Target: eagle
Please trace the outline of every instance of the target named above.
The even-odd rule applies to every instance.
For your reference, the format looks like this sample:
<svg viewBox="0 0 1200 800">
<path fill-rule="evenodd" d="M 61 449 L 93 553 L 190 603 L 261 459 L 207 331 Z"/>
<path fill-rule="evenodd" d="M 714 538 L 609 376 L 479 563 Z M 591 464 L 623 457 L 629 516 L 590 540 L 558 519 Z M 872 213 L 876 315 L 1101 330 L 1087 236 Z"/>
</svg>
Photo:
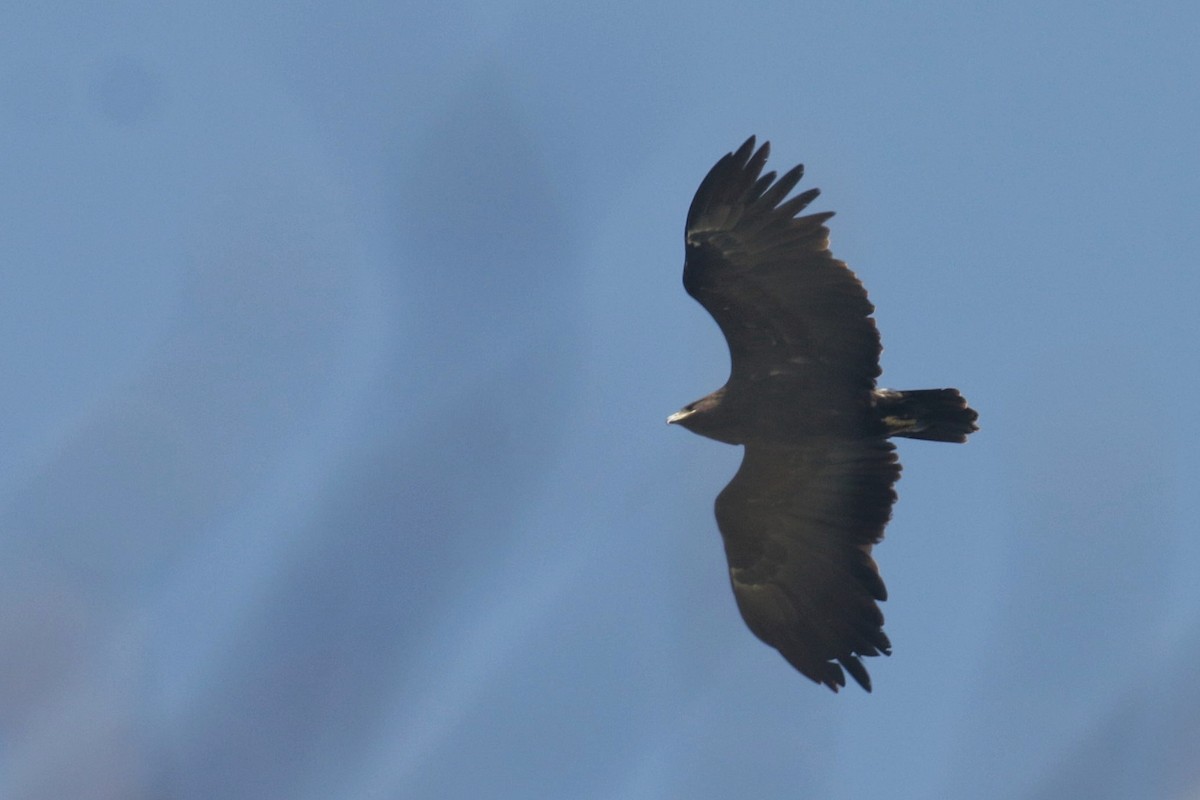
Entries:
<svg viewBox="0 0 1200 800">
<path fill-rule="evenodd" d="M 666 420 L 702 436 L 745 448 L 740 469 L 715 500 L 715 514 L 724 545 L 736 604 L 748 628 L 806 677 L 837 692 L 849 675 L 869 693 L 871 680 L 862 658 L 892 652 L 879 605 L 888 595 L 871 552 L 890 518 L 900 467 L 891 437 L 962 443 L 976 428 L 977 414 L 954 388 L 902 391 L 877 388 L 881 342 L 866 291 L 855 274 L 829 251 L 828 212 L 798 216 L 820 192 L 815 188 L 788 197 L 803 176 L 802 164 L 777 177 L 775 171 L 761 174 L 769 154 L 769 142 L 756 149 L 754 137 L 720 159 L 701 182 L 686 217 L 684 289 L 712 315 L 727 341 L 731 362 L 730 377 L 722 388 L 682 408 Z"/>
</svg>

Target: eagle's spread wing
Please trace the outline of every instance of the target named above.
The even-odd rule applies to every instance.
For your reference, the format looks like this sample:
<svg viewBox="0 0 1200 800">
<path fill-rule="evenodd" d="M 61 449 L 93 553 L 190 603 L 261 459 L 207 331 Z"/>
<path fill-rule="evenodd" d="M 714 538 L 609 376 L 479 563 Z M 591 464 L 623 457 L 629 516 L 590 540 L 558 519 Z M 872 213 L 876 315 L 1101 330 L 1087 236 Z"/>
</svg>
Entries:
<svg viewBox="0 0 1200 800">
<path fill-rule="evenodd" d="M 891 443 L 883 439 L 850 440 L 818 438 L 801 445 L 747 444 L 741 469 L 716 500 L 716 516 L 724 541 L 735 598 L 746 624 L 760 639 L 777 649 L 801 673 L 835 691 L 845 684 L 844 668 L 869 692 L 870 678 L 859 657 L 890 653 L 890 644 L 882 629 L 883 617 L 876 602 L 886 598 L 885 588 L 870 554 L 871 546 L 880 539 L 896 496 L 892 487 L 901 472 Z"/>
<path fill-rule="evenodd" d="M 857 392 L 872 389 L 879 374 L 880 339 L 871 315 L 873 308 L 860 282 L 844 263 L 833 258 L 828 249 L 827 213 L 796 217 L 819 192 L 814 188 L 785 200 L 803 174 L 800 165 L 776 180 L 774 171 L 760 176 L 769 152 L 769 142 L 755 152 L 753 136 L 736 151 L 723 157 L 702 181 L 687 215 L 684 288 L 713 315 L 728 342 L 732 364 L 731 383 L 787 374 L 802 374 L 807 385 L 817 381 L 836 397 L 841 389 Z"/>
<path fill-rule="evenodd" d="M 746 623 L 759 638 L 776 648 L 803 674 L 836 690 L 845 683 L 844 669 L 868 690 L 871 682 L 859 658 L 889 651 L 878 603 L 886 593 L 870 553 L 890 515 L 899 468 L 893 448 L 867 412 L 879 370 L 880 341 L 865 290 L 854 274 L 828 251 L 827 213 L 796 217 L 818 193 L 814 188 L 787 199 L 803 173 L 798 166 L 777 179 L 774 172 L 762 174 L 770 145 L 756 149 L 753 136 L 736 151 L 720 159 L 700 185 L 687 216 L 684 286 L 716 319 L 729 345 L 732 367 L 725 402 L 735 396 L 745 419 L 739 434 L 747 449 L 739 473 L 717 499 L 716 514 L 725 543 L 735 597 Z M 772 427 L 769 421 L 805 419 L 813 415 L 805 430 Z"/>
</svg>

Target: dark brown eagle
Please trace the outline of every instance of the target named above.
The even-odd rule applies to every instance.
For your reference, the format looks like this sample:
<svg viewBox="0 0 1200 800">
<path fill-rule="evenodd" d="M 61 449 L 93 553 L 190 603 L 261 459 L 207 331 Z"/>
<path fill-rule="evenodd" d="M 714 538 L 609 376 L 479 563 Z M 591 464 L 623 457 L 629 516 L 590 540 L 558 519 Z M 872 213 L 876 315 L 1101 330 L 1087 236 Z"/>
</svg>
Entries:
<svg viewBox="0 0 1200 800">
<path fill-rule="evenodd" d="M 804 172 L 798 165 L 777 180 L 775 172 L 761 174 L 769 152 L 769 142 L 756 149 L 753 136 L 736 151 L 721 158 L 701 183 L 686 217 L 684 288 L 713 316 L 727 340 L 732 362 L 730 378 L 721 389 L 687 406 L 667 419 L 703 436 L 745 447 L 742 465 L 714 504 L 738 608 L 751 631 L 807 677 L 836 691 L 845 684 L 844 669 L 868 692 L 872 682 L 860 658 L 891 653 L 878 603 L 886 599 L 886 590 L 871 553 L 890 517 L 900 468 L 890 436 L 963 443 L 978 417 L 956 389 L 897 391 L 876 388 L 881 344 L 865 289 L 850 269 L 830 254 L 826 224 L 832 212 L 796 216 L 820 193 L 814 188 L 787 199 Z"/>
</svg>

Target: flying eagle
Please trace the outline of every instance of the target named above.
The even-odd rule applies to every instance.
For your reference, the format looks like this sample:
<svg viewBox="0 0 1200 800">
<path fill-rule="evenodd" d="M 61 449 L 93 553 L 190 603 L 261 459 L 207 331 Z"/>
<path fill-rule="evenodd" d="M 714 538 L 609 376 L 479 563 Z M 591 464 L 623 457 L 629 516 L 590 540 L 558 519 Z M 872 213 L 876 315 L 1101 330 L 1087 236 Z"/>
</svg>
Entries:
<svg viewBox="0 0 1200 800">
<path fill-rule="evenodd" d="M 720 159 L 700 184 L 686 218 L 684 287 L 714 318 L 728 342 L 732 371 L 726 385 L 667 418 L 697 434 L 745 448 L 742 465 L 714 503 L 737 605 L 749 629 L 805 676 L 836 691 L 845 684 L 844 669 L 868 692 L 872 686 L 861 657 L 891 653 L 878 603 L 886 599 L 886 590 L 871 553 L 891 515 L 900 468 L 890 436 L 963 443 L 978 417 L 955 388 L 898 391 L 876 388 L 881 345 L 867 293 L 852 271 L 829 253 L 827 226 L 831 212 L 797 216 L 820 193 L 814 188 L 787 199 L 804 172 L 799 165 L 777 179 L 775 172 L 761 173 L 769 153 L 769 142 L 756 149 L 754 137 Z"/>
</svg>

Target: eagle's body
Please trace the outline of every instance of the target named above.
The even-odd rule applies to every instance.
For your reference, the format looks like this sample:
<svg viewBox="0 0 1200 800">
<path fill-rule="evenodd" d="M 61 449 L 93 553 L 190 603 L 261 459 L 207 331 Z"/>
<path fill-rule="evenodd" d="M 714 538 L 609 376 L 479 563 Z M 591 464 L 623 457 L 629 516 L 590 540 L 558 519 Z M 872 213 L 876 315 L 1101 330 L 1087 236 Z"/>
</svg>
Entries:
<svg viewBox="0 0 1200 800">
<path fill-rule="evenodd" d="M 721 158 L 701 184 L 688 212 L 684 288 L 710 312 L 725 335 L 731 353 L 731 376 L 724 387 L 684 408 L 667 420 L 719 441 L 746 446 L 742 467 L 716 500 L 716 515 L 725 545 L 735 597 L 747 626 L 806 676 L 835 690 L 845 683 L 843 667 L 869 692 L 870 679 L 859 657 L 891 652 L 878 604 L 887 594 L 870 554 L 890 516 L 900 469 L 889 436 L 964 442 L 977 417 L 954 388 L 900 392 L 876 388 L 881 345 L 866 292 L 852 272 L 828 252 L 827 213 L 796 217 L 817 194 L 815 189 L 786 200 L 803 173 L 798 166 L 776 181 L 774 172 L 759 177 L 770 149 L 766 143 L 755 152 L 753 136 L 738 151 Z"/>
</svg>

